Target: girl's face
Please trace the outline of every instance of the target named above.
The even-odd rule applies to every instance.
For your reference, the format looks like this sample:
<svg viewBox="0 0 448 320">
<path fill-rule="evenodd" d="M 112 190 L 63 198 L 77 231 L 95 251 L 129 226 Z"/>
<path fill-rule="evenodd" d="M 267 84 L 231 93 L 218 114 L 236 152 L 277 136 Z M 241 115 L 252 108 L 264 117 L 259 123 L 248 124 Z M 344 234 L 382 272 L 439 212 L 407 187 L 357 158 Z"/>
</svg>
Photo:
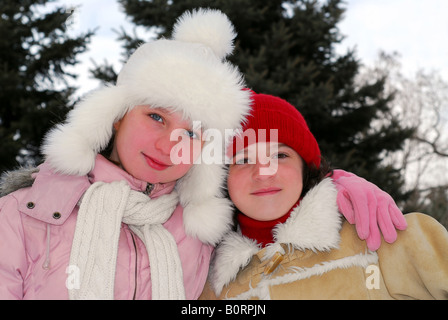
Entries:
<svg viewBox="0 0 448 320">
<path fill-rule="evenodd" d="M 201 131 L 192 129 L 190 121 L 182 119 L 182 115 L 178 112 L 174 113 L 166 109 L 153 109 L 146 105 L 141 105 L 133 108 L 120 120 L 113 125 L 116 131 L 113 150 L 110 159 L 117 162 L 130 174 L 137 179 L 151 183 L 164 183 L 176 181 L 186 174 L 200 154 L 202 146 Z"/>
<path fill-rule="evenodd" d="M 291 148 L 283 144 L 275 143 L 256 143 L 249 146 L 236 154 L 229 169 L 228 184 L 228 190 L 231 199 L 239 210 L 247 216 L 256 220 L 263 221 L 269 221 L 279 218 L 287 213 L 298 200 L 302 191 L 303 185 L 303 161 L 297 152 Z"/>
</svg>

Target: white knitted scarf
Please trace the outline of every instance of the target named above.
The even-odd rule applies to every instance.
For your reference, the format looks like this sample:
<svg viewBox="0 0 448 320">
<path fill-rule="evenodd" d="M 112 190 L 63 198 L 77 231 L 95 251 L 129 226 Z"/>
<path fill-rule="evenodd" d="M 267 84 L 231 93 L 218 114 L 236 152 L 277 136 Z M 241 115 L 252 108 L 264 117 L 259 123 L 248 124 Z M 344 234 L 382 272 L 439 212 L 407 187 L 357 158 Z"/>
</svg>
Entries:
<svg viewBox="0 0 448 320">
<path fill-rule="evenodd" d="M 149 256 L 153 299 L 185 299 L 182 269 L 176 243 L 173 237 L 162 225 L 172 214 L 178 203 L 178 196 L 176 190 L 153 200 L 141 192 L 133 191 L 124 180 L 110 183 L 98 182 L 91 185 L 84 195 L 79 209 L 70 258 L 70 267 L 76 266 L 79 273 L 78 287 L 69 288 L 69 298 L 73 300 L 84 299 L 113 299 L 117 256 L 121 222 L 128 224 L 133 232 L 144 242 Z"/>
</svg>

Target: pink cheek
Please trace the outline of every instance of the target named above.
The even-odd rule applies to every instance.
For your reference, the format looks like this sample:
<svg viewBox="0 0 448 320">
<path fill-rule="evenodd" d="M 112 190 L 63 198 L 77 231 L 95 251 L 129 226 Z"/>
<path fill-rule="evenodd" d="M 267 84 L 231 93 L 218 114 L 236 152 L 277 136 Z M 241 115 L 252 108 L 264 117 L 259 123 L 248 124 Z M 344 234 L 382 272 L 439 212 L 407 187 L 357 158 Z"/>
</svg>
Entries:
<svg viewBox="0 0 448 320">
<path fill-rule="evenodd" d="M 229 176 L 227 184 L 229 193 L 233 197 L 231 198 L 236 198 L 241 194 L 242 194 L 243 190 L 247 188 L 246 184 L 248 182 L 240 172 L 235 172 L 234 170 Z"/>
<path fill-rule="evenodd" d="M 134 141 L 128 141 L 130 140 L 123 142 L 122 141 L 121 146 L 118 147 L 119 153 L 120 158 L 124 158 L 129 157 L 131 158 L 136 156 L 137 151 L 136 146 L 134 143 Z"/>
<path fill-rule="evenodd" d="M 129 144 L 128 142 L 130 148 L 137 149 L 142 149 L 149 144 L 148 143 L 143 137 L 142 137 L 138 135 L 135 135 L 130 139 Z"/>
<path fill-rule="evenodd" d="M 126 142 L 128 148 L 142 152 L 144 152 L 148 153 L 154 146 L 155 140 L 154 142 L 153 136 L 146 131 L 142 130 L 140 130 L 138 126 L 133 127 L 128 133 L 128 138 Z"/>
</svg>

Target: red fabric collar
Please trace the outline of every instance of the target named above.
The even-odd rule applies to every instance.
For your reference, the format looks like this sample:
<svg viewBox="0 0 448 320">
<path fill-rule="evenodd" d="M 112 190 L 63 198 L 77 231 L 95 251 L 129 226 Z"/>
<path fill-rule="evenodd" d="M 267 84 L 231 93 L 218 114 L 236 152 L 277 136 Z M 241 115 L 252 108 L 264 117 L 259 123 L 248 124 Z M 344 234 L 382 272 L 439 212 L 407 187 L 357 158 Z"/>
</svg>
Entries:
<svg viewBox="0 0 448 320">
<path fill-rule="evenodd" d="M 272 231 L 274 227 L 278 224 L 283 223 L 288 219 L 291 214 L 293 209 L 300 203 L 300 198 L 299 200 L 289 211 L 289 212 L 277 219 L 268 221 L 261 221 L 253 219 L 247 216 L 240 212 L 237 213 L 237 218 L 242 234 L 243 235 L 255 241 L 263 247 L 270 243 L 274 242 Z"/>
</svg>

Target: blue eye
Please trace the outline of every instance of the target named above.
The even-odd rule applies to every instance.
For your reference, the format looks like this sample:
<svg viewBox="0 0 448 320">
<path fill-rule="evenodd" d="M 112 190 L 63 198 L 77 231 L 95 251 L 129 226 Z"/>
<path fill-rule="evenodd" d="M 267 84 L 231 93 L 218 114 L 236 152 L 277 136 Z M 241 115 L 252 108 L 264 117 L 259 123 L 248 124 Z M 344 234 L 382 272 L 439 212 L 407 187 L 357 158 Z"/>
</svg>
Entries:
<svg viewBox="0 0 448 320">
<path fill-rule="evenodd" d="M 194 132 L 190 130 L 185 130 L 187 136 L 192 139 L 197 139 L 198 137 L 198 135 Z"/>
<path fill-rule="evenodd" d="M 152 113 L 148 115 L 153 119 L 158 122 L 163 122 L 163 118 L 159 115 L 155 113 Z"/>
</svg>

